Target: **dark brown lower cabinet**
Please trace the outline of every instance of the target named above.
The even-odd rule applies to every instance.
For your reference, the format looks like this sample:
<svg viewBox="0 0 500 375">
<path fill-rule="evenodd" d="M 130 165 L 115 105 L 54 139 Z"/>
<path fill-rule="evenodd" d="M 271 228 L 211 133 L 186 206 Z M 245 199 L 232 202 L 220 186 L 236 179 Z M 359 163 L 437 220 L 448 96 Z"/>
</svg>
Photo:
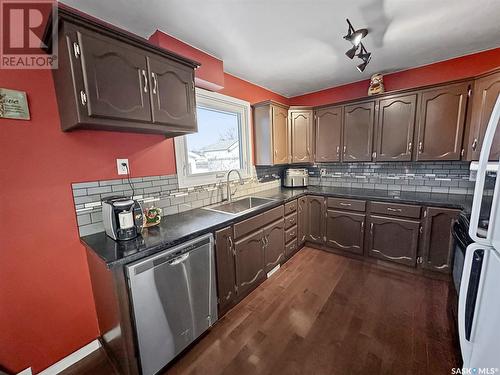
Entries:
<svg viewBox="0 0 500 375">
<path fill-rule="evenodd" d="M 321 196 L 307 196 L 307 212 L 306 217 L 307 225 L 306 240 L 313 243 L 324 243 L 324 236 L 325 208 L 326 210 L 325 198 Z"/>
<path fill-rule="evenodd" d="M 406 219 L 380 216 L 370 215 L 368 218 L 369 229 L 367 239 L 367 253 L 369 256 L 402 264 L 409 266 L 415 267 L 418 247 L 418 243 L 420 227 L 420 222 Z"/>
<path fill-rule="evenodd" d="M 236 278 L 239 298 L 241 298 L 247 294 L 260 284 L 266 277 L 266 273 L 264 269 L 265 263 L 265 249 L 263 237 L 263 231 L 259 230 L 250 234 L 235 242 L 235 250 Z"/>
<path fill-rule="evenodd" d="M 442 208 L 429 207 L 424 211 L 423 230 L 423 237 L 421 242 L 421 246 L 423 259 L 422 267 L 436 271 L 449 273 L 451 271 L 453 256 L 453 248 L 452 227 L 460 212 L 459 210 Z"/>
<path fill-rule="evenodd" d="M 365 216 L 364 214 L 332 210 L 328 210 L 327 213 L 325 229 L 326 243 L 329 247 L 340 250 L 358 254 L 363 254 L 364 234 Z"/>
<path fill-rule="evenodd" d="M 308 199 L 307 195 L 302 197 L 298 198 L 297 211 L 297 248 L 301 248 L 304 244 L 306 240 L 306 236 L 308 232 Z"/>
<path fill-rule="evenodd" d="M 284 221 L 285 220 L 281 219 L 276 222 L 268 226 L 263 229 L 265 252 L 265 269 L 266 273 L 270 271 L 277 265 L 283 261 L 285 257 L 284 228 Z"/>
<path fill-rule="evenodd" d="M 218 309 L 219 316 L 224 315 L 237 301 L 238 288 L 236 283 L 235 264 L 235 258 L 233 236 L 233 232 L 232 227 L 227 227 L 216 232 L 215 235 L 216 246 L 215 251 L 217 274 Z"/>
</svg>

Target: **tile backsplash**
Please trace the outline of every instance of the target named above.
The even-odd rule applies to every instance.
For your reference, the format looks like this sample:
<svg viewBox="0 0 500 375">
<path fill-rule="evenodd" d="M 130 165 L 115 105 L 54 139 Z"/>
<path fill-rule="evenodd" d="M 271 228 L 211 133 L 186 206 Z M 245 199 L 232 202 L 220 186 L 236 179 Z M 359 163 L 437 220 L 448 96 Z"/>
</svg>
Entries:
<svg viewBox="0 0 500 375">
<path fill-rule="evenodd" d="M 357 188 L 378 189 L 394 191 L 408 191 L 457 194 L 472 194 L 474 189 L 474 181 L 470 181 L 469 162 L 453 161 L 455 162 L 392 162 L 376 163 L 372 162 L 360 163 L 342 163 L 320 164 L 309 168 L 310 178 L 310 185 Z"/>
<path fill-rule="evenodd" d="M 151 205 L 162 208 L 164 215 L 169 215 L 220 202 L 226 198 L 226 183 L 206 185 L 192 188 L 179 188 L 177 175 L 170 175 L 139 177 L 130 179 L 134 189 L 134 197 L 142 203 L 145 208 Z M 83 236 L 103 231 L 104 229 L 102 218 L 101 202 L 104 198 L 114 195 L 132 195 L 132 191 L 127 179 L 120 179 L 106 180 L 89 182 L 73 183 L 72 188 L 80 236 Z M 244 180 L 244 185 L 240 185 L 236 182 L 231 183 L 235 197 L 246 195 L 281 186 L 281 167 L 257 167 L 256 172 L 256 177 Z"/>
</svg>

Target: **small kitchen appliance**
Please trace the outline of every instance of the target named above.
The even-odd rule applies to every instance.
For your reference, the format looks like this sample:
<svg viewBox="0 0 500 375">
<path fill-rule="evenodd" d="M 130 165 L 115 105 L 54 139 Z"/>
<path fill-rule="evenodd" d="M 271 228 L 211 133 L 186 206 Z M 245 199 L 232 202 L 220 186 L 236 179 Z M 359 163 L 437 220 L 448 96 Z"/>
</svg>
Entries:
<svg viewBox="0 0 500 375">
<path fill-rule="evenodd" d="M 307 168 L 290 168 L 286 169 L 283 181 L 283 187 L 308 187 L 308 179 L 309 177 Z"/>
<path fill-rule="evenodd" d="M 107 235 L 115 240 L 129 240 L 137 237 L 141 233 L 143 225 L 144 218 L 141 205 L 136 200 L 122 196 L 115 196 L 104 199 L 102 203 L 103 220 L 105 229 Z"/>
</svg>

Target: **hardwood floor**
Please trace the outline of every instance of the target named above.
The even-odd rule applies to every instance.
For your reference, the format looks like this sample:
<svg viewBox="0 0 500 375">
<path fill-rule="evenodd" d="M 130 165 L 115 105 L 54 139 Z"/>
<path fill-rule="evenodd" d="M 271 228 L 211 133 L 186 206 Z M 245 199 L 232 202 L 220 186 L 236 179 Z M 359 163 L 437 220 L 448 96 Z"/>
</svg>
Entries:
<svg viewBox="0 0 500 375">
<path fill-rule="evenodd" d="M 304 248 L 271 277 L 224 317 L 189 351 L 172 365 L 164 374 L 223 375 L 270 374 L 365 374 L 450 374 L 452 367 L 458 367 L 459 360 L 454 343 L 454 333 L 447 310 L 448 282 L 426 278 L 422 276 L 392 270 L 314 249 Z M 102 361 L 103 353 L 96 352 L 101 358 L 99 367 L 94 366 L 91 373 L 80 363 L 67 370 L 64 374 L 113 374 L 113 369 Z"/>
</svg>

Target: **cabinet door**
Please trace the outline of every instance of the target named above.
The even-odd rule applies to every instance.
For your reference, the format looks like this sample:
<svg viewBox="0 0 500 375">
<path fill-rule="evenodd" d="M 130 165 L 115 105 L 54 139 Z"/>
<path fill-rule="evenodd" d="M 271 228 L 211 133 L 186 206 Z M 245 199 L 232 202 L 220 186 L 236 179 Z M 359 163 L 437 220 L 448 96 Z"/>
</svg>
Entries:
<svg viewBox="0 0 500 375">
<path fill-rule="evenodd" d="M 257 286 L 265 279 L 266 275 L 264 270 L 265 260 L 264 248 L 263 231 L 261 230 L 249 235 L 235 242 L 236 277 L 238 290 L 239 299 L 246 295 Z"/>
<path fill-rule="evenodd" d="M 92 118 L 104 118 L 120 120 L 151 122 L 152 120 L 147 63 L 147 59 L 142 50 L 110 38 L 89 31 L 84 33 L 78 32 L 78 36 L 81 53 L 81 60 L 85 87 L 87 115 Z"/>
<path fill-rule="evenodd" d="M 301 248 L 306 240 L 306 237 L 308 233 L 308 200 L 306 196 L 298 198 L 297 217 L 297 236 L 298 248 Z"/>
<path fill-rule="evenodd" d="M 343 161 L 347 162 L 368 161 L 372 161 L 372 140 L 374 120 L 375 105 L 374 101 L 345 106 L 344 111 L 343 146 Z"/>
<path fill-rule="evenodd" d="M 312 148 L 312 137 L 313 133 L 312 120 L 313 115 L 312 111 L 290 111 L 290 131 L 289 133 L 291 137 L 291 163 L 305 163 L 313 161 Z"/>
<path fill-rule="evenodd" d="M 407 161 L 412 159 L 412 144 L 415 122 L 416 104 L 417 94 L 413 95 L 399 96 L 379 100 L 378 106 L 375 141 L 375 147 L 376 153 L 375 160 L 380 161 Z"/>
<path fill-rule="evenodd" d="M 197 131 L 195 95 L 194 76 L 194 70 L 189 68 L 175 62 L 153 57 L 149 57 L 148 61 L 149 65 L 153 114 L 153 121 L 158 124 L 174 127 L 180 131 L 188 131 L 193 132 Z"/>
<path fill-rule="evenodd" d="M 332 107 L 323 109 L 316 111 L 316 122 L 315 131 L 316 135 L 315 150 L 315 160 L 318 162 L 337 162 L 341 160 L 342 140 L 342 130 L 343 118 L 342 107 Z"/>
<path fill-rule="evenodd" d="M 370 215 L 368 219 L 369 226 L 368 245 L 368 255 L 377 258 L 403 264 L 409 266 L 415 267 L 420 226 L 419 222 L 410 220 Z"/>
<path fill-rule="evenodd" d="M 416 160 L 460 160 L 461 156 L 462 145 L 469 84 L 466 83 L 447 86 L 423 92 L 421 95 L 418 126 L 418 142 L 417 146 L 418 150 Z"/>
<path fill-rule="evenodd" d="M 325 198 L 318 196 L 307 196 L 307 215 L 308 229 L 306 237 L 307 241 L 318 243 L 324 243 L 324 232 L 325 210 Z"/>
<path fill-rule="evenodd" d="M 358 254 L 363 254 L 364 231 L 365 215 L 363 214 L 331 210 L 327 210 L 327 215 L 325 229 L 326 243 L 329 247 Z"/>
<path fill-rule="evenodd" d="M 453 249 L 452 226 L 457 219 L 460 211 L 452 209 L 438 208 L 429 207 L 424 211 L 423 234 L 422 248 L 423 260 L 422 266 L 429 269 L 442 272 L 450 272 L 452 265 Z"/>
<path fill-rule="evenodd" d="M 237 295 L 234 248 L 232 227 L 227 227 L 216 232 L 215 234 L 216 246 L 215 251 L 217 271 L 217 285 L 219 308 L 219 316 L 221 316 L 231 308 L 236 303 Z"/>
<path fill-rule="evenodd" d="M 265 250 L 265 269 L 266 273 L 273 269 L 277 265 L 283 261 L 285 257 L 285 253 L 284 251 L 285 247 L 284 236 L 284 220 L 282 219 L 264 228 Z"/>
<path fill-rule="evenodd" d="M 286 164 L 289 162 L 288 141 L 288 124 L 288 112 L 286 109 L 272 105 L 272 122 L 273 154 L 273 158 L 274 164 Z"/>
<path fill-rule="evenodd" d="M 472 102 L 471 127 L 468 145 L 468 160 L 479 160 L 480 153 L 488 122 L 497 98 L 500 92 L 500 72 L 479 79 L 475 81 Z M 490 160 L 499 162 L 500 154 L 500 127 L 497 127 L 490 154 Z"/>
</svg>

